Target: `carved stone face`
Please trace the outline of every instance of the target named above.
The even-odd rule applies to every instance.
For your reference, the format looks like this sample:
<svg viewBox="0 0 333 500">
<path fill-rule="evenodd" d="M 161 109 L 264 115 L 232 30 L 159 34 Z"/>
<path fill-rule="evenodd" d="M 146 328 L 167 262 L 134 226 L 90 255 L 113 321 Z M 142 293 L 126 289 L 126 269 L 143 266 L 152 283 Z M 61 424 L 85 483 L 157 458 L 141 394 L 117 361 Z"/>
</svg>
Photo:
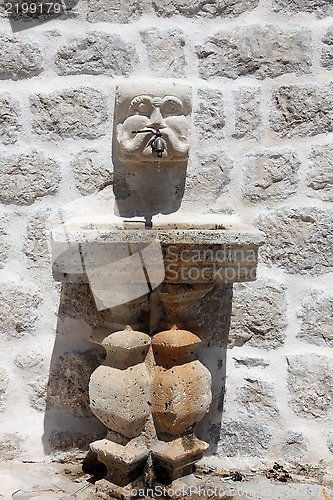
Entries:
<svg viewBox="0 0 333 500">
<path fill-rule="evenodd" d="M 190 92 L 189 87 L 180 86 L 170 83 L 147 82 L 137 84 L 132 83 L 123 85 L 118 87 L 115 113 L 116 119 L 116 138 L 118 159 L 123 162 L 149 163 L 153 162 L 157 164 L 158 159 L 161 163 L 174 162 L 183 162 L 187 160 L 189 147 L 189 131 L 191 107 Z M 158 130 L 163 140 L 164 148 L 161 158 L 157 158 L 157 155 L 152 146 L 153 142 L 156 136 L 153 132 Z M 137 131 L 152 129 L 142 133 Z"/>
</svg>

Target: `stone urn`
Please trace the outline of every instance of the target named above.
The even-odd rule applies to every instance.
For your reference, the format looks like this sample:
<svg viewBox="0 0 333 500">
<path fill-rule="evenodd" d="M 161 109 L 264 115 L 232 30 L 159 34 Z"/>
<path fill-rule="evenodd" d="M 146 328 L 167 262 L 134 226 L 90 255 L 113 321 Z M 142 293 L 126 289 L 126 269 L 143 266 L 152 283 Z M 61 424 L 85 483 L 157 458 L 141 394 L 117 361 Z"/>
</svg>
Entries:
<svg viewBox="0 0 333 500">
<path fill-rule="evenodd" d="M 199 337 L 189 331 L 177 329 L 175 325 L 171 330 L 164 331 L 155 335 L 152 340 L 152 346 L 156 363 L 156 368 L 153 385 L 152 412 L 158 438 L 158 442 L 153 451 L 153 457 L 157 474 L 162 482 L 169 483 L 184 474 L 192 472 L 195 461 L 202 456 L 203 452 L 209 446 L 204 442 L 199 440 L 193 433 L 193 426 L 204 417 L 208 410 L 211 402 L 211 375 L 209 371 L 196 357 L 196 348 L 201 342 Z"/>
<path fill-rule="evenodd" d="M 91 411 L 104 423 L 108 430 L 106 438 L 92 443 L 90 447 L 97 455 L 100 461 L 106 465 L 109 471 L 110 480 L 117 476 L 117 480 L 126 484 L 132 477 L 136 477 L 143 466 L 148 454 L 144 446 L 133 439 L 141 434 L 150 415 L 151 395 L 151 380 L 146 367 L 145 361 L 150 345 L 150 337 L 142 332 L 135 331 L 126 326 L 125 330 L 116 332 L 109 335 L 100 343 L 106 349 L 106 358 L 103 364 L 94 371 L 91 377 L 89 386 Z"/>
</svg>

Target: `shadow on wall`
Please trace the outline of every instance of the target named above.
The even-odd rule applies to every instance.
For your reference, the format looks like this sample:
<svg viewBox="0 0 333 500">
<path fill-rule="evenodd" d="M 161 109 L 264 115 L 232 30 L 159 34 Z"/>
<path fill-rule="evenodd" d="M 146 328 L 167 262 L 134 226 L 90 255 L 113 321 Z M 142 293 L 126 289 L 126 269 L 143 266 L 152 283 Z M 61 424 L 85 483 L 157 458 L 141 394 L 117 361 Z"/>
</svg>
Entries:
<svg viewBox="0 0 333 500">
<path fill-rule="evenodd" d="M 210 339 L 202 343 L 198 350 L 198 358 L 210 371 L 212 378 L 212 402 L 209 411 L 195 428 L 195 434 L 201 439 L 207 442 L 210 446 L 205 455 L 213 454 L 217 449 L 217 445 L 220 439 L 226 379 L 227 346 L 230 327 L 232 306 L 233 284 L 223 285 L 216 284 L 213 288 L 204 298 L 198 309 L 198 316 L 202 315 L 203 323 L 202 328 L 207 330 L 212 335 Z"/>
<path fill-rule="evenodd" d="M 76 448 L 89 450 L 89 443 L 94 439 L 104 437 L 106 430 L 97 418 L 90 412 L 88 387 L 91 374 L 102 362 L 105 356 L 104 351 L 101 347 L 93 344 L 90 339 L 92 329 L 105 321 L 108 311 L 97 311 L 95 307 L 93 297 L 87 284 L 75 284 L 70 283 L 62 285 L 55 343 L 52 355 L 47 390 L 43 442 L 45 453 L 53 453 L 59 451 L 69 451 Z"/>
<path fill-rule="evenodd" d="M 44 427 L 43 444 L 45 453 L 53 453 L 78 449 L 89 450 L 89 443 L 105 436 L 106 428 L 92 413 L 89 406 L 89 382 L 91 374 L 103 361 L 105 357 L 104 348 L 92 342 L 92 338 L 99 329 L 106 327 L 110 333 L 123 329 L 126 320 L 132 325 L 142 327 L 147 323 L 148 299 L 142 299 L 109 309 L 97 310 L 89 284 L 85 283 L 63 283 L 61 292 L 55 343 L 52 355 L 46 397 L 46 410 L 44 420 Z"/>
<path fill-rule="evenodd" d="M 47 390 L 43 442 L 45 452 L 49 454 L 79 449 L 88 451 L 90 443 L 105 436 L 106 428 L 92 413 L 89 407 L 89 382 L 91 374 L 103 361 L 105 357 L 104 349 L 91 341 L 92 336 L 97 338 L 101 328 L 107 329 L 107 334 L 121 330 L 129 323 L 133 329 L 152 334 L 169 328 L 171 324 L 176 324 L 180 328 L 189 330 L 199 336 L 203 341 L 198 351 L 198 358 L 210 370 L 212 377 L 212 402 L 209 412 L 196 427 L 196 435 L 210 444 L 209 453 L 213 453 L 219 440 L 223 406 L 226 365 L 226 351 L 231 315 L 232 285 L 214 285 L 203 295 L 199 290 L 192 291 L 185 284 L 182 291 L 178 289 L 174 296 L 181 295 L 187 299 L 175 304 L 164 300 L 170 293 L 170 285 L 162 284 L 150 294 L 125 304 L 109 309 L 97 310 L 89 285 L 85 283 L 64 283 L 62 287 L 55 344 L 52 356 Z M 208 331 L 212 337 L 206 341 Z"/>
</svg>

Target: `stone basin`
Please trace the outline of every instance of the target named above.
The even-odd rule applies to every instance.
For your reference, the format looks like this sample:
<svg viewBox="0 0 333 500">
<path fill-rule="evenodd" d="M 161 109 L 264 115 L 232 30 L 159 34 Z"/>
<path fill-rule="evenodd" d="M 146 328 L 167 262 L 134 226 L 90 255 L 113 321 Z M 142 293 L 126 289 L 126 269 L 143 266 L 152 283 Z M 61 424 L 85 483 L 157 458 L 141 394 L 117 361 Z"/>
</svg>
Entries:
<svg viewBox="0 0 333 500">
<path fill-rule="evenodd" d="M 158 215 L 153 218 L 152 227 L 145 227 L 146 222 L 143 218 L 127 219 L 114 216 L 98 215 L 91 217 L 72 217 L 64 223 L 55 227 L 52 232 L 53 274 L 56 281 L 69 282 L 84 282 L 104 280 L 103 275 L 106 271 L 112 281 L 139 283 L 143 278 L 146 283 L 147 273 L 154 289 L 156 282 L 199 283 L 251 281 L 256 278 L 256 270 L 258 249 L 264 240 L 263 234 L 252 226 L 242 224 L 236 216 L 220 214 L 206 214 L 180 213 L 182 214 Z M 146 272 L 142 273 L 144 267 Z"/>
<path fill-rule="evenodd" d="M 62 209 L 51 235 L 51 241 L 53 260 L 53 276 L 56 281 L 74 283 L 89 283 L 95 296 L 97 307 L 112 307 L 141 296 L 156 288 L 160 283 L 183 284 L 198 284 L 229 283 L 256 280 L 258 249 L 264 240 L 264 235 L 254 227 L 244 224 L 234 215 L 213 213 L 195 214 L 191 211 L 181 210 L 171 214 L 154 216 L 150 228 L 144 217 L 127 218 L 116 216 L 110 189 L 107 188 L 100 193 L 74 201 Z M 100 296 L 104 305 L 97 303 Z"/>
</svg>

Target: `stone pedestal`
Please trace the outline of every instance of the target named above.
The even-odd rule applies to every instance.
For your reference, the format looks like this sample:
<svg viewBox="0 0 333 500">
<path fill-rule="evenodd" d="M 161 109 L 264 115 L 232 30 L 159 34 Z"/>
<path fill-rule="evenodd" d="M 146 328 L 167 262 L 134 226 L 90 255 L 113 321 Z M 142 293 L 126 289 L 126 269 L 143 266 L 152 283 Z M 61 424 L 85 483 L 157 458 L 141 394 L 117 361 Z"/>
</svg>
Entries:
<svg viewBox="0 0 333 500">
<path fill-rule="evenodd" d="M 194 427 L 209 411 L 211 400 L 211 373 L 198 359 L 196 352 L 202 341 L 225 334 L 230 316 L 230 306 L 224 314 L 222 305 L 230 304 L 232 282 L 255 280 L 258 248 L 264 237 L 259 231 L 235 221 L 232 217 L 211 214 L 188 224 L 184 214 L 173 221 L 169 218 L 157 217 L 154 229 L 144 229 L 141 221 L 122 221 L 113 217 L 68 221 L 53 231 L 54 262 L 53 269 L 55 279 L 66 282 L 89 282 L 98 309 L 111 308 L 112 323 L 106 324 L 102 330 L 94 333 L 93 339 L 105 348 L 107 355 L 105 361 L 92 375 L 89 388 L 91 409 L 107 428 L 106 438 L 91 444 L 91 448 L 108 469 L 103 488 L 115 497 L 128 498 L 130 485 L 150 483 L 156 479 L 160 483 L 169 484 L 181 477 L 193 472 L 196 461 L 201 458 L 208 445 L 194 434 Z M 219 293 L 211 295 L 215 304 L 212 309 L 205 298 L 209 296 L 214 286 L 219 286 Z M 221 317 L 224 326 L 208 317 L 213 314 Z M 140 310 L 140 299 L 144 305 Z"/>
</svg>

